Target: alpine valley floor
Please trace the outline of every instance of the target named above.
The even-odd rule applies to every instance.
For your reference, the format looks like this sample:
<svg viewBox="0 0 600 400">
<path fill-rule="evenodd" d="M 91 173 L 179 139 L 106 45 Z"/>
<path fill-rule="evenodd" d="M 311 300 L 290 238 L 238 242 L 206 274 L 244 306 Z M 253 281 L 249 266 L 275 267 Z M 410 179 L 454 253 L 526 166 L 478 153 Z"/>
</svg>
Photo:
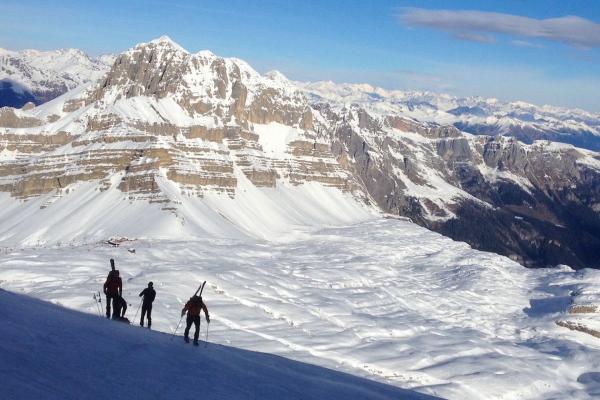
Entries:
<svg viewBox="0 0 600 400">
<path fill-rule="evenodd" d="M 179 319 L 179 310 L 201 281 L 208 280 L 203 296 L 211 314 L 209 341 L 216 344 L 269 353 L 428 394 L 453 399 L 586 399 L 600 395 L 600 339 L 555 325 L 555 321 L 565 314 L 575 292 L 598 293 L 593 282 L 600 282 L 600 271 L 584 270 L 576 272 L 566 268 L 529 270 L 506 258 L 478 251 L 403 220 L 381 218 L 345 227 L 323 229 L 307 237 L 286 242 L 247 240 L 210 239 L 194 241 L 138 240 L 116 248 L 95 244 L 26 248 L 1 248 L 0 287 L 92 314 L 99 314 L 91 294 L 100 289 L 109 269 L 108 259 L 113 257 L 124 281 L 124 296 L 130 305 L 127 316 L 132 320 L 139 303 L 138 293 L 152 280 L 157 292 L 153 313 L 153 329 L 171 333 Z M 139 335 L 139 352 L 150 351 L 155 340 Z M 84 332 L 90 347 L 98 342 L 91 332 Z M 206 357 L 216 357 L 213 348 L 210 344 Z M 177 352 L 168 363 L 179 363 Z M 129 329 L 142 332 L 134 325 Z"/>
</svg>

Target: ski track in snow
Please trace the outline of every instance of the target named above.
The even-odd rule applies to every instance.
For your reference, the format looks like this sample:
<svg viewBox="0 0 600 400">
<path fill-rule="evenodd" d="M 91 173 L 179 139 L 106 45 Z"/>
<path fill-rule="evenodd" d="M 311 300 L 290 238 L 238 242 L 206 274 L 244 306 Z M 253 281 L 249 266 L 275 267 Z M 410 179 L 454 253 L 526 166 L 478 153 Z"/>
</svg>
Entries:
<svg viewBox="0 0 600 400">
<path fill-rule="evenodd" d="M 90 313 L 98 313 L 91 294 L 100 289 L 109 269 L 108 259 L 114 257 L 124 282 L 124 296 L 131 305 L 126 314 L 131 320 L 139 307 L 138 293 L 152 280 L 158 294 L 153 309 L 153 328 L 172 333 L 179 319 L 179 310 L 201 281 L 208 280 L 203 296 L 211 312 L 210 341 L 257 351 L 268 352 L 443 397 L 458 399 L 586 399 L 599 392 L 600 358 L 600 340 L 556 326 L 554 322 L 567 308 L 578 276 L 566 267 L 532 271 L 495 254 L 480 252 L 405 221 L 379 219 L 352 226 L 320 230 L 309 238 L 285 243 L 216 240 L 194 241 L 139 241 L 118 249 L 100 245 L 3 249 L 0 264 L 0 287 Z M 135 247 L 136 254 L 129 253 L 126 247 Z"/>
</svg>

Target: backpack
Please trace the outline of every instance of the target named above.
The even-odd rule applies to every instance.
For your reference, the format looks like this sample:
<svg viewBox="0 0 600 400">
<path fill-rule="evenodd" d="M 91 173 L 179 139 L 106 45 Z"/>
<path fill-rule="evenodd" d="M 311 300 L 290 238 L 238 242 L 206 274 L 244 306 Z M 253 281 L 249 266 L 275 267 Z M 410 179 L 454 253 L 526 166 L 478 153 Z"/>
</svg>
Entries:
<svg viewBox="0 0 600 400">
<path fill-rule="evenodd" d="M 120 285 L 121 281 L 120 277 L 116 276 L 116 274 L 110 273 L 108 277 L 107 278 L 105 285 L 104 285 L 108 294 L 113 295 L 119 294 L 118 293 L 118 289 Z"/>
</svg>

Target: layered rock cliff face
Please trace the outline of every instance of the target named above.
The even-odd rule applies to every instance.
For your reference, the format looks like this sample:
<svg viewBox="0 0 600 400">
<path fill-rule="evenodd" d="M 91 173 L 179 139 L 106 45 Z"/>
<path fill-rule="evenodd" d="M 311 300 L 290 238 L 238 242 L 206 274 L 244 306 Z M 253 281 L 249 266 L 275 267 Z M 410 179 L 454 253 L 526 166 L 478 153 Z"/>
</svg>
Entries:
<svg viewBox="0 0 600 400">
<path fill-rule="evenodd" d="M 0 165 L 0 190 L 20 200 L 64 189 L 79 182 L 97 181 L 100 189 L 111 187 L 114 176 L 119 176 L 118 188 L 131 199 L 163 204 L 166 211 L 176 210 L 176 201 L 159 185 L 162 179 L 176 183 L 182 192 L 190 196 L 204 196 L 207 192 L 222 193 L 235 198 L 239 180 L 243 178 L 258 187 L 275 187 L 278 183 L 296 185 L 313 182 L 349 193 L 364 202 L 367 196 L 350 174 L 338 165 L 331 151 L 327 137 L 314 131 L 312 112 L 303 95 L 280 75 L 262 76 L 241 60 L 220 58 L 209 52 L 190 54 L 165 37 L 138 46 L 118 56 L 107 74 L 94 84 L 79 89 L 37 108 L 25 107 L 20 110 L 0 108 L 0 139 L 3 155 Z"/>
<path fill-rule="evenodd" d="M 528 266 L 545 266 L 563 263 L 576 267 L 600 267 L 600 154 L 566 145 L 542 141 L 529 145 L 512 138 L 476 136 L 464 134 L 452 127 L 421 123 L 394 115 L 369 112 L 357 105 L 346 106 L 318 103 L 313 106 L 323 117 L 327 131 L 331 132 L 333 150 L 340 163 L 358 177 L 374 201 L 386 212 L 407 216 L 416 222 L 458 240 L 465 241 L 477 248 L 506 255 Z"/>
<path fill-rule="evenodd" d="M 165 37 L 135 47 L 117 56 L 109 71 L 96 82 L 80 87 L 42 106 L 0 109 L 0 190 L 20 202 L 51 195 L 59 198 L 83 183 L 93 183 L 99 192 L 116 190 L 130 202 L 150 203 L 183 219 L 187 208 L 184 198 L 202 198 L 214 194 L 240 200 L 249 186 L 268 189 L 314 185 L 336 191 L 366 206 L 375 205 L 386 213 L 410 217 L 413 221 L 478 248 L 505 254 L 529 267 L 565 263 L 574 267 L 600 267 L 600 155 L 589 151 L 543 141 L 524 144 L 512 138 L 469 135 L 452 126 L 420 121 L 398 112 L 392 105 L 373 107 L 315 96 L 275 71 L 262 76 L 241 60 L 218 57 L 207 51 L 191 54 Z M 322 208 L 319 199 L 312 196 L 310 205 L 317 211 Z M 355 211 L 340 204 L 341 214 Z M 245 219 L 242 214 L 227 217 Z"/>
</svg>

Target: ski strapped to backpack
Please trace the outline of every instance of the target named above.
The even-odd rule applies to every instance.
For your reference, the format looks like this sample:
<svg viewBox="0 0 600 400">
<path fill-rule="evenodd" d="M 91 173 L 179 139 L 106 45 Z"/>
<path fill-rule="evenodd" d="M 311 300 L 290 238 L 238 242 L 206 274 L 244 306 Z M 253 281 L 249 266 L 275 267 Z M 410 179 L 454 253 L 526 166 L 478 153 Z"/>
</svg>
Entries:
<svg viewBox="0 0 600 400">
<path fill-rule="evenodd" d="M 199 287 L 196 291 L 194 295 L 194 296 L 198 295 L 201 297 L 204 287 L 206 283 L 206 281 L 204 281 Z M 199 294 L 198 293 L 199 291 Z"/>
<path fill-rule="evenodd" d="M 194 294 L 194 296 L 199 295 L 200 297 L 202 293 L 205 285 L 206 283 L 206 281 L 204 281 L 198 288 Z M 178 329 L 181 324 L 182 318 L 183 320 L 183 315 L 182 315 L 178 323 L 171 339 L 172 340 L 175 336 Z"/>
</svg>

